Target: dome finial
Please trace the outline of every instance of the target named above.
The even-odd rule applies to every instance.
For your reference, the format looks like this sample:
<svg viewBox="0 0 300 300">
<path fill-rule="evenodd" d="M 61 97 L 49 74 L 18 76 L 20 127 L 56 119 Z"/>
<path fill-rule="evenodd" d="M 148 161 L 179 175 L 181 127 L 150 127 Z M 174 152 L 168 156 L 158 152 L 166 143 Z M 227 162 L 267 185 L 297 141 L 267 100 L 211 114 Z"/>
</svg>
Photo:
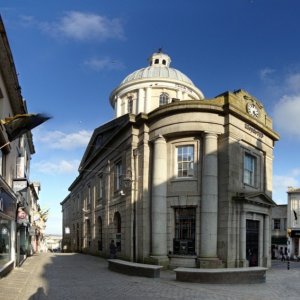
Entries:
<svg viewBox="0 0 300 300">
<path fill-rule="evenodd" d="M 171 62 L 171 58 L 166 54 L 162 52 L 162 48 L 158 48 L 158 51 L 152 54 L 148 60 L 150 66 L 156 66 L 160 67 L 162 66 L 169 67 Z"/>
</svg>

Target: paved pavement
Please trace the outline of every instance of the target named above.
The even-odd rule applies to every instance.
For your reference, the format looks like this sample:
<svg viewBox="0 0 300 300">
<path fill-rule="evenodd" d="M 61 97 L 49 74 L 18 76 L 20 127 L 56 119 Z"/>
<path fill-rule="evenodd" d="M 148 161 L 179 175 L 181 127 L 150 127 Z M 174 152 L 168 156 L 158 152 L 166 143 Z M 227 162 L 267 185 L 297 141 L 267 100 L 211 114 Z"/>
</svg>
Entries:
<svg viewBox="0 0 300 300">
<path fill-rule="evenodd" d="M 107 261 L 101 258 L 87 255 L 79 254 L 46 253 L 30 257 L 23 263 L 22 267 L 14 269 L 9 275 L 0 280 L 0 300 L 23 300 L 46 299 L 50 300 L 103 299 L 133 300 L 138 299 L 146 300 L 167 299 L 227 299 L 249 300 L 278 299 L 300 299 L 300 262 L 291 262 L 289 271 L 286 262 L 274 261 L 271 269 L 267 271 L 267 283 L 255 284 L 218 285 L 210 284 L 185 283 L 175 281 L 175 274 L 171 271 L 161 271 L 161 278 L 148 278 L 129 276 L 113 272 L 108 269 Z"/>
</svg>

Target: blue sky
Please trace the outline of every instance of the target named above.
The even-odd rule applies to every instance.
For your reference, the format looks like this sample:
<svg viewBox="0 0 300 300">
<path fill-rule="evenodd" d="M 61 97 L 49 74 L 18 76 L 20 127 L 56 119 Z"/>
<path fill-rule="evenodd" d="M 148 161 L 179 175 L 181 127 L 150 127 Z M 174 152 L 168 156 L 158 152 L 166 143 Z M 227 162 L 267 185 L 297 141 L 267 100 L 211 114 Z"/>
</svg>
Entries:
<svg viewBox="0 0 300 300">
<path fill-rule="evenodd" d="M 0 0 L 0 10 L 6 29 L 18 74 L 23 96 L 27 102 L 29 113 L 47 113 L 53 116 L 51 120 L 33 130 L 34 142 L 36 151 L 31 162 L 31 181 L 41 181 L 40 205 L 51 210 L 46 233 L 61 233 L 61 201 L 68 195 L 68 188 L 78 174 L 79 163 L 93 130 L 114 117 L 108 99 L 111 91 L 130 73 L 147 65 L 147 58 L 160 47 L 172 58 L 172 66 L 187 75 L 204 94 L 206 98 L 212 98 L 223 92 L 242 88 L 260 100 L 273 119 L 274 128 L 282 137 L 275 145 L 273 179 L 273 198 L 279 204 L 287 202 L 287 186 L 300 186 L 300 168 L 299 157 L 300 135 L 300 0 L 213 0 L 207 1 L 191 0 L 153 1 L 129 0 L 62 0 L 58 1 L 22 0 Z"/>
</svg>

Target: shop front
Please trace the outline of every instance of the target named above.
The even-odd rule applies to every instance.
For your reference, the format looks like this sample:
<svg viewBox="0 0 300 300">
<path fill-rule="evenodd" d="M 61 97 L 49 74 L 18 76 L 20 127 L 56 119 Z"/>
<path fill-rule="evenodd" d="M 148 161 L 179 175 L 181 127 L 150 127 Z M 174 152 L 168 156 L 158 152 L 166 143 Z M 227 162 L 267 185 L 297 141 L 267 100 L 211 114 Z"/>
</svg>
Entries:
<svg viewBox="0 0 300 300">
<path fill-rule="evenodd" d="M 294 228 L 288 230 L 288 237 L 289 235 L 288 242 L 288 255 L 293 259 L 299 259 L 300 251 L 300 244 L 299 240 L 300 236 L 300 228 Z"/>
<path fill-rule="evenodd" d="M 15 260 L 15 239 L 16 225 L 15 221 L 16 207 L 16 199 L 6 191 L 2 188 L 0 188 L 0 277 L 1 277 L 11 270 L 14 266 Z"/>
<path fill-rule="evenodd" d="M 30 225 L 29 221 L 29 217 L 27 212 L 25 208 L 23 207 L 18 207 L 17 214 L 17 224 L 18 228 L 17 232 L 18 248 L 18 265 L 22 264 L 22 263 L 30 253 L 31 247 L 31 238 L 29 234 L 29 225 Z"/>
</svg>

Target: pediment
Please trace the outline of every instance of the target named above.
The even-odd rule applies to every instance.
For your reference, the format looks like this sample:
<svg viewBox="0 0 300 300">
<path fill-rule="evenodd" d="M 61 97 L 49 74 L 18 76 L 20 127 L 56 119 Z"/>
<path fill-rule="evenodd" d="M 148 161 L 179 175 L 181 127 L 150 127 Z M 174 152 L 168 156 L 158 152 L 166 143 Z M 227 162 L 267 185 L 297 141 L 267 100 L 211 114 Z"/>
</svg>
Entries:
<svg viewBox="0 0 300 300">
<path fill-rule="evenodd" d="M 253 192 L 251 193 L 239 193 L 234 197 L 234 200 L 241 202 L 249 203 L 260 206 L 269 207 L 277 206 L 277 204 L 273 201 L 271 197 L 270 197 L 266 194 L 262 192 Z"/>
<path fill-rule="evenodd" d="M 82 159 L 79 168 L 80 172 L 86 164 L 90 162 L 92 158 L 96 156 L 101 150 L 108 148 L 108 145 L 113 138 L 124 128 L 130 123 L 132 123 L 133 119 L 130 115 L 125 115 L 109 122 L 95 129 L 89 142 Z"/>
</svg>

